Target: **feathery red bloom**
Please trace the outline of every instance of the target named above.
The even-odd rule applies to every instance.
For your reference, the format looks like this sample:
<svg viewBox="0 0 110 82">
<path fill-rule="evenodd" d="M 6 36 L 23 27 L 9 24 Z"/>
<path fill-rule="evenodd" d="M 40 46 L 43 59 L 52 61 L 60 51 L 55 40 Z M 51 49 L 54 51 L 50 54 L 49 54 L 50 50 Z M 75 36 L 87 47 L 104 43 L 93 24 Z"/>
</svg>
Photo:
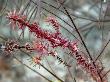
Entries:
<svg viewBox="0 0 110 82">
<path fill-rule="evenodd" d="M 101 82 L 101 78 L 98 77 L 100 77 L 98 72 L 99 70 L 99 68 L 94 67 L 93 62 L 94 61 L 89 60 L 89 57 L 88 59 L 81 53 L 80 52 L 77 46 L 77 43 L 71 42 L 67 40 L 62 37 L 60 36 L 62 35 L 57 34 L 53 34 L 48 32 L 41 29 L 39 25 L 35 22 L 33 23 L 29 23 L 29 22 L 25 20 L 27 19 L 23 17 L 25 16 L 20 15 L 17 15 L 15 12 L 14 14 L 10 14 L 7 16 L 12 22 L 13 20 L 15 24 L 18 23 L 16 24 L 21 26 L 19 27 L 20 29 L 25 28 L 22 26 L 27 26 L 30 30 L 30 32 L 32 32 L 36 34 L 37 38 L 45 39 L 46 40 L 51 43 L 51 45 L 54 47 L 52 48 L 60 46 L 61 47 L 65 48 L 65 47 L 69 49 L 72 53 L 73 54 L 72 57 L 73 55 L 76 59 L 78 64 L 79 65 L 85 69 L 86 71 L 90 73 L 93 78 L 96 78 L 94 79 L 98 82 Z M 54 18 L 50 17 L 51 18 L 48 18 L 47 22 L 50 22 L 58 33 L 59 31 L 59 24 Z M 34 46 L 38 48 L 42 51 L 43 51 L 44 47 L 39 44 Z"/>
<path fill-rule="evenodd" d="M 16 10 L 14 10 L 13 12 L 10 12 L 8 13 L 7 18 L 9 18 L 10 21 L 10 23 L 12 26 L 13 27 L 13 30 L 15 28 L 16 24 L 19 26 L 19 28 L 21 28 L 22 29 L 24 25 L 22 23 L 17 23 L 16 19 L 18 19 L 19 18 L 19 20 L 24 20 L 25 21 L 26 20 L 26 16 L 22 15 L 20 13 L 16 12 Z M 13 18 L 14 18 L 14 19 Z M 19 22 L 20 22 L 20 21 Z M 22 22 L 22 21 L 21 21 Z"/>
<path fill-rule="evenodd" d="M 57 21 L 55 17 L 50 16 L 46 18 L 46 22 L 50 23 L 55 29 L 58 33 L 59 31 L 60 25 L 58 21 Z"/>
</svg>

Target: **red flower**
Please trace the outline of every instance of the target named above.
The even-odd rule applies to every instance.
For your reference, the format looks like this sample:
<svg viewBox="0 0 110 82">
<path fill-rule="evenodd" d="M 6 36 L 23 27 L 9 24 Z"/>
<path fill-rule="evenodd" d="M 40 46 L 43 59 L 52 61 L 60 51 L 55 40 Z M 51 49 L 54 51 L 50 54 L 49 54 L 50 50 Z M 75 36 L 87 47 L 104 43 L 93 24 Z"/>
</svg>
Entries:
<svg viewBox="0 0 110 82">
<path fill-rule="evenodd" d="M 71 42 L 67 40 L 60 35 L 58 34 L 60 33 L 59 30 L 60 25 L 55 18 L 51 17 L 47 18 L 47 22 L 51 23 L 55 29 L 56 31 L 57 32 L 53 34 L 46 31 L 42 30 L 38 24 L 36 22 L 32 23 L 32 24 L 27 21 L 26 20 L 25 16 L 21 15 L 15 13 L 15 11 L 13 12 L 7 15 L 9 16 L 7 16 L 10 20 L 10 21 L 18 25 L 20 29 L 23 29 L 24 27 L 25 26 L 29 28 L 31 30 L 29 31 L 35 33 L 37 38 L 44 39 L 48 41 L 52 46 L 54 48 L 59 46 L 65 48 L 65 47 L 69 49 L 72 53 L 73 54 L 72 57 L 73 55 L 76 59 L 78 64 L 82 67 L 88 72 L 90 73 L 93 78 L 96 78 L 94 79 L 98 82 L 101 82 L 101 79 L 99 77 L 99 72 L 98 74 L 99 68 L 94 67 L 93 62 L 89 60 L 89 57 L 88 59 L 83 55 L 85 54 L 80 53 L 80 51 L 78 49 L 77 43 L 75 42 Z M 34 49 L 35 47 L 40 53 L 40 51 L 42 52 L 46 52 L 44 51 L 48 52 L 48 50 L 40 43 L 35 43 L 34 45 Z M 58 58 L 62 63 L 62 61 L 59 56 L 54 56 Z"/>
<path fill-rule="evenodd" d="M 57 21 L 55 17 L 49 16 L 48 18 L 47 16 L 46 22 L 48 22 L 54 27 L 57 32 L 59 32 L 60 25 L 58 21 Z"/>
</svg>

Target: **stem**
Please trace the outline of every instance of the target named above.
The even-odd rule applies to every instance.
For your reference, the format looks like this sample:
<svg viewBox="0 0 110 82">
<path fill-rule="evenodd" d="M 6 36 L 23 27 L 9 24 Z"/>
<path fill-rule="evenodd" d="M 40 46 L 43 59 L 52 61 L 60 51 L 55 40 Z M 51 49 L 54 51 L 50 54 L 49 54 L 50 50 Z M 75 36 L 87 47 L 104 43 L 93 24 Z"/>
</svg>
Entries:
<svg viewBox="0 0 110 82">
<path fill-rule="evenodd" d="M 79 36 L 87 52 L 92 62 L 93 60 L 87 47 L 79 31 L 73 20 L 65 7 L 63 7 L 66 12 L 72 23 L 75 28 L 75 29 Z M 72 28 L 73 28 L 73 27 L 72 26 Z"/>
<path fill-rule="evenodd" d="M 98 59 L 102 54 L 106 48 L 110 41 L 110 38 L 109 40 L 101 51 L 99 55 L 96 57 L 95 61 L 95 63 Z"/>
<path fill-rule="evenodd" d="M 69 68 L 67 66 L 67 69 L 72 80 L 74 82 L 74 79 L 71 72 Z M 64 59 L 66 63 L 66 59 L 64 55 Z M 67 63 L 70 64 L 72 62 Z M 69 61 L 69 60 L 68 59 L 68 61 Z"/>
<path fill-rule="evenodd" d="M 65 82 L 62 80 L 49 70 L 43 65 L 42 64 L 38 64 L 41 66 L 46 70 L 52 75 L 62 82 Z"/>
<path fill-rule="evenodd" d="M 110 68 L 102 77 L 103 78 L 110 72 Z"/>
<path fill-rule="evenodd" d="M 62 80 L 49 70 L 43 65 L 42 64 L 38 64 L 42 67 L 52 75 L 57 79 L 61 81 L 61 82 L 65 82 Z M 21 62 L 21 63 L 32 70 L 37 73 L 37 71 L 33 69 L 28 66 L 27 66 Z M 20 51 L 21 51 L 27 55 L 32 58 L 32 56 L 31 56 L 27 53 L 20 49 Z M 2 39 L 6 41 L 6 39 L 3 39 L 3 37 L 0 36 L 0 38 L 2 38 Z M 15 56 L 14 58 L 16 58 Z M 50 82 L 52 82 L 51 80 Z M 40 74 L 39 73 L 39 75 L 40 75 Z"/>
<path fill-rule="evenodd" d="M 4 38 L 3 36 L 0 36 L 0 38 L 4 40 L 5 42 L 7 39 L 8 38 Z"/>
<path fill-rule="evenodd" d="M 61 81 L 61 82 L 65 82 L 62 80 L 57 76 L 49 70 L 43 65 L 40 63 L 39 65 L 42 67 L 52 75 L 57 79 Z M 31 56 L 27 53 L 22 50 L 21 51 L 27 55 L 32 58 L 32 56 Z"/>
<path fill-rule="evenodd" d="M 74 77 L 74 81 L 76 82 L 76 79 Z"/>
<path fill-rule="evenodd" d="M 25 64 L 17 58 L 14 56 L 15 59 L 20 62 L 20 63 L 28 68 L 39 75 L 45 79 L 49 82 L 54 82 L 50 80 L 38 72 L 27 65 Z"/>
<path fill-rule="evenodd" d="M 58 8 L 44 1 L 40 1 L 45 4 L 46 4 L 55 9 L 60 11 L 61 12 L 66 15 L 66 13 L 59 9 L 59 6 Z M 83 19 L 95 22 L 97 22 L 97 21 L 92 19 L 80 17 L 73 14 L 70 14 L 73 16 L 77 18 Z"/>
<path fill-rule="evenodd" d="M 74 22 L 66 8 L 63 6 L 64 9 L 71 21 L 76 30 L 76 31 L 78 34 L 83 44 L 83 45 L 85 48 L 89 56 L 89 57 L 93 64 L 96 69 L 96 66 L 93 60 L 87 47 L 81 35 Z M 102 79 L 100 74 L 97 69 L 97 72 L 100 78 L 101 82 L 102 82 Z"/>
<path fill-rule="evenodd" d="M 55 72 L 50 65 L 49 61 L 47 60 L 46 56 L 44 56 L 48 65 L 52 72 L 56 75 Z"/>
</svg>

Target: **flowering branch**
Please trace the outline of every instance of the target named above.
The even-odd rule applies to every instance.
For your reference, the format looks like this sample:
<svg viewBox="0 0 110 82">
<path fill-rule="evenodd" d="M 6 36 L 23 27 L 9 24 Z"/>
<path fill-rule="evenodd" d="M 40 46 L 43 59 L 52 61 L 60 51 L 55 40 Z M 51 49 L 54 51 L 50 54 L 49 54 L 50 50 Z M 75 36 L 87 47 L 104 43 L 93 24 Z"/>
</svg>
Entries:
<svg viewBox="0 0 110 82">
<path fill-rule="evenodd" d="M 13 23 L 13 21 L 16 26 L 17 24 L 20 29 L 24 29 L 25 27 L 25 26 L 29 28 L 30 32 L 36 33 L 35 34 L 37 38 L 48 40 L 47 41 L 51 44 L 53 48 L 58 47 L 66 48 L 70 50 L 72 52 L 72 56 L 74 56 L 76 58 L 78 65 L 82 66 L 85 70 L 86 68 L 86 71 L 90 73 L 93 78 L 98 82 L 102 82 L 104 80 L 101 77 L 100 73 L 98 71 L 101 69 L 97 66 L 99 65 L 95 65 L 91 56 L 90 55 L 90 54 L 82 38 L 78 30 L 77 29 L 77 27 L 76 29 L 76 31 L 78 31 L 78 33 L 88 53 L 90 57 L 90 58 L 87 59 L 82 53 L 81 54 L 77 46 L 77 43 L 73 42 L 70 41 L 62 37 L 61 38 L 61 33 L 60 36 L 58 32 L 58 34 L 55 33 L 53 34 L 41 29 L 41 28 L 36 22 L 32 23 L 29 23 L 23 15 L 17 15 L 16 13 L 12 12 L 10 13 L 9 13 L 7 17 L 10 21 L 11 22 Z M 49 18 L 48 22 L 49 22 L 54 26 L 56 31 L 59 32 L 59 24 L 57 23 L 58 22 L 53 20 L 55 19 Z M 62 63 L 62 61 L 59 56 L 56 56 L 58 60 L 59 59 Z M 73 22 L 74 25 L 76 28 L 75 24 Z M 68 15 L 69 15 L 67 11 L 66 11 Z M 72 19 L 71 20 L 72 22 Z"/>
</svg>

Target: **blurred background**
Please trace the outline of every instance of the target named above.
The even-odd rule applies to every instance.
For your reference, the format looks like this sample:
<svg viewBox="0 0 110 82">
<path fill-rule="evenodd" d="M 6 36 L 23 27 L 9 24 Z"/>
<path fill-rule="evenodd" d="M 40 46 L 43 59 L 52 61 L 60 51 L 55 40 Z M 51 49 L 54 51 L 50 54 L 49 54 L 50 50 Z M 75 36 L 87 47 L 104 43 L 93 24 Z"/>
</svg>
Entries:
<svg viewBox="0 0 110 82">
<path fill-rule="evenodd" d="M 110 8 L 110 0 L 62 0 L 64 6 L 66 7 L 74 21 L 84 40 L 93 58 L 96 59 L 97 57 L 100 53 L 102 54 L 99 58 L 105 70 L 109 70 L 110 68 L 110 43 L 109 45 L 110 37 Z M 0 0 L 0 46 L 2 46 L 8 39 L 16 40 L 20 43 L 18 44 L 23 44 L 27 42 L 32 42 L 35 37 L 34 35 L 30 33 L 28 27 L 24 30 L 23 34 L 19 40 L 18 39 L 22 31 L 18 29 L 12 29 L 6 17 L 7 13 L 16 9 L 16 11 L 22 11 L 24 15 L 26 15 L 31 23 L 35 21 L 39 23 L 43 29 L 50 31 L 54 31 L 54 29 L 48 24 L 44 21 L 46 17 L 51 16 L 51 15 L 55 17 L 61 25 L 60 31 L 64 37 L 70 40 L 76 40 L 76 38 L 80 41 L 80 39 L 71 22 L 62 7 L 58 2 L 58 0 Z M 35 68 L 34 66 L 29 60 L 30 58 L 25 52 L 19 51 L 14 52 L 8 56 L 6 54 L 3 50 L 0 50 L 0 82 L 49 82 L 39 75 L 39 74 L 32 70 L 33 69 L 42 74 L 54 82 L 60 82 L 62 81 L 58 80 L 48 72 L 41 66 L 37 65 Z M 66 54 L 68 54 L 67 51 L 60 48 L 56 48 L 55 50 L 57 51 L 58 55 L 66 61 L 68 62 L 73 66 L 70 68 L 64 67 L 64 65 L 63 64 L 59 64 L 58 60 L 52 57 L 46 57 L 42 60 L 42 64 L 47 68 L 54 74 L 66 82 L 95 82 L 91 77 L 77 66 L 76 61 Z M 79 44 L 79 48 L 85 52 L 85 50 L 82 44 L 80 43 Z M 109 76 L 110 74 L 108 74 L 108 82 L 110 82 Z M 15 58 L 13 56 L 14 54 Z M 29 66 L 30 68 L 27 67 Z"/>
</svg>

